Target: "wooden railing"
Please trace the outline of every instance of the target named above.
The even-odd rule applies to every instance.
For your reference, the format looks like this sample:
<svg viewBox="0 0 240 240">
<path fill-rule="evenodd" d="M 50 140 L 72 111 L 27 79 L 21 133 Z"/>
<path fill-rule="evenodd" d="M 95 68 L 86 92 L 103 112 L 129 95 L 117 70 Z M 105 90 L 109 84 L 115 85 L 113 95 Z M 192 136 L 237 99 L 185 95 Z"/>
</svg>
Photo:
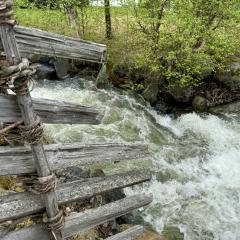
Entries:
<svg viewBox="0 0 240 240">
<path fill-rule="evenodd" d="M 106 46 L 79 40 L 37 30 L 20 27 L 14 27 L 10 18 L 12 2 L 11 0 L 0 1 L 0 35 L 2 42 L 1 46 L 10 65 L 18 70 L 19 76 L 13 79 L 11 74 L 1 74 L 2 92 L 0 96 L 0 121 L 3 125 L 3 129 L 0 129 L 0 133 L 4 134 L 16 127 L 23 121 L 25 129 L 29 130 L 36 126 L 36 122 L 39 115 L 43 122 L 54 124 L 60 123 L 65 124 L 100 124 L 104 113 L 101 109 L 63 102 L 43 99 L 32 99 L 26 84 L 29 76 L 22 75 L 22 67 L 19 67 L 22 62 L 21 55 L 30 53 L 45 54 L 56 57 L 73 58 L 103 63 L 106 59 Z M 46 217 L 50 231 L 44 227 L 44 224 L 38 224 L 25 228 L 5 233 L 0 236 L 4 240 L 64 239 L 125 214 L 135 209 L 148 205 L 153 200 L 151 195 L 140 194 L 122 199 L 99 207 L 95 209 L 91 209 L 65 217 L 61 213 L 61 206 L 67 203 L 89 198 L 115 189 L 119 189 L 151 180 L 151 175 L 149 171 L 141 170 L 135 170 L 129 172 L 121 173 L 110 176 L 94 178 L 57 185 L 49 186 L 40 192 L 28 191 L 21 193 L 15 193 L 0 197 L 0 222 L 19 219 L 38 213 L 46 212 Z M 12 146 L 0 147 L 0 176 L 19 175 L 28 175 L 30 180 L 32 175 L 38 174 L 37 184 L 46 187 L 50 179 L 55 181 L 54 174 L 56 170 L 77 166 L 88 165 L 98 163 L 113 163 L 117 161 L 143 159 L 149 156 L 146 145 L 140 143 L 130 144 L 119 144 L 115 143 L 109 144 L 56 144 L 43 146 L 41 139 L 24 139 L 25 146 L 16 147 Z M 136 226 L 112 237 L 108 240 L 129 239 L 140 234 L 144 229 L 140 226 Z M 8 95 L 7 88 L 15 89 L 16 95 Z M 57 225 L 56 218 L 59 226 L 54 228 L 49 223 Z M 42 129 L 40 122 L 37 131 Z M 17 90 L 20 83 L 21 91 Z"/>
</svg>

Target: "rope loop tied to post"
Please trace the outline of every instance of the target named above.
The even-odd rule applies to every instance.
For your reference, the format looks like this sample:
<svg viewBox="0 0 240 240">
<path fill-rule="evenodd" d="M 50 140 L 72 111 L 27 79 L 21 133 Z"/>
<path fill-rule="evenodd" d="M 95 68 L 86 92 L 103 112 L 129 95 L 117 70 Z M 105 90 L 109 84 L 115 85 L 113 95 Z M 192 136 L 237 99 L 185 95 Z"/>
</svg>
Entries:
<svg viewBox="0 0 240 240">
<path fill-rule="evenodd" d="M 21 62 L 19 64 L 10 66 L 1 66 L 0 75 L 0 88 L 3 89 L 10 89 L 16 93 L 23 95 L 27 93 L 28 91 L 28 86 L 30 81 L 32 82 L 31 76 L 35 73 L 35 70 L 30 67 L 30 64 L 28 59 L 27 58 L 23 58 Z"/>
<path fill-rule="evenodd" d="M 0 24 L 16 25 L 16 21 L 11 19 L 12 14 L 13 16 L 12 4 L 13 6 L 13 1 L 11 0 L 1 0 L 0 3 Z"/>
<path fill-rule="evenodd" d="M 44 194 L 55 191 L 57 183 L 57 179 L 54 173 L 50 175 L 45 177 L 41 177 L 33 176 L 23 179 L 23 187 L 28 191 L 38 195 L 43 194 Z"/>
<path fill-rule="evenodd" d="M 64 217 L 63 210 L 60 210 L 56 216 L 52 218 L 49 218 L 46 213 L 44 213 L 43 218 L 43 223 L 46 224 L 47 228 L 51 231 L 55 239 L 57 240 L 56 234 L 60 232 L 61 232 L 62 228 L 63 230 L 64 224 Z"/>
<path fill-rule="evenodd" d="M 6 126 L 2 129 L 0 129 L 0 135 L 1 135 L 9 142 L 17 142 L 22 143 L 35 144 L 39 143 L 42 139 L 43 137 L 43 133 L 44 129 L 40 117 L 37 116 L 35 121 L 31 126 L 27 126 L 23 125 L 23 121 L 21 120 L 13 124 Z"/>
<path fill-rule="evenodd" d="M 34 144 L 36 144 L 42 140 L 43 134 L 43 125 L 41 121 L 40 117 L 37 116 L 35 121 L 32 125 L 28 126 L 22 125 L 19 126 L 20 132 L 20 137 L 21 137 L 23 142 L 26 142 L 33 145 Z"/>
</svg>

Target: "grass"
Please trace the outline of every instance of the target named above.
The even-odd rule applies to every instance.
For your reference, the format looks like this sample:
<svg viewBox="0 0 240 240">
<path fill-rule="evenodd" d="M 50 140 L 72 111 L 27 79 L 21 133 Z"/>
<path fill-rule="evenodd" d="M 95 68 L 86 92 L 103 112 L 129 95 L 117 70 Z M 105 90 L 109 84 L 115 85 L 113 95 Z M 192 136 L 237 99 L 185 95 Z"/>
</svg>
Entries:
<svg viewBox="0 0 240 240">
<path fill-rule="evenodd" d="M 107 45 L 108 51 L 108 63 L 110 67 L 114 64 L 113 63 L 126 61 L 129 57 L 135 55 L 139 46 L 138 39 L 133 32 L 132 24 L 134 23 L 132 10 L 130 8 L 122 7 L 112 7 L 111 11 L 112 17 L 112 24 L 113 38 L 109 40 L 105 38 L 105 28 L 104 7 L 90 7 L 85 9 L 83 18 L 78 19 L 78 29 L 74 28 L 71 28 L 67 18 L 65 14 L 59 10 L 39 9 L 29 9 L 15 8 L 15 18 L 20 25 L 30 27 L 38 28 L 43 30 L 74 37 L 76 37 L 78 31 L 82 33 L 82 22 L 84 21 L 85 34 L 80 36 L 83 39 L 100 43 Z M 79 10 L 79 14 L 81 17 L 81 13 Z"/>
</svg>

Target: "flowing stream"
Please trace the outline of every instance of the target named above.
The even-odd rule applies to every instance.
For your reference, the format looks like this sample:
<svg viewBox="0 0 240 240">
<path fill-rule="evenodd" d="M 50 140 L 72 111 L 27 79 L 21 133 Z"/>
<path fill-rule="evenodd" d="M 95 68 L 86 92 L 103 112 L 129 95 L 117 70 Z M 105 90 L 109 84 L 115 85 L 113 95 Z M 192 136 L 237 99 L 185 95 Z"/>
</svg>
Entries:
<svg viewBox="0 0 240 240">
<path fill-rule="evenodd" d="M 46 80 L 39 84 L 31 94 L 35 97 L 62 100 L 85 105 L 94 105 L 105 109 L 106 113 L 102 124 L 94 126 L 88 125 L 48 125 L 45 130 L 56 142 L 69 143 L 78 142 L 89 143 L 142 141 L 149 145 L 151 156 L 148 161 L 141 161 L 137 164 L 130 161 L 114 165 L 102 166 L 108 174 L 119 171 L 138 167 L 151 169 L 155 173 L 151 183 L 127 189 L 126 194 L 132 194 L 139 192 L 152 193 L 154 197 L 153 203 L 146 209 L 140 211 L 141 216 L 160 234 L 165 225 L 177 226 L 184 234 L 184 240 L 210 240 L 214 239 L 225 240 L 240 240 L 240 125 L 239 116 L 222 119 L 212 115 L 199 115 L 195 113 L 185 114 L 176 119 L 169 116 L 159 115 L 140 98 L 135 98 L 123 92 L 112 90 L 98 90 L 92 82 L 75 78 L 59 82 Z"/>
</svg>

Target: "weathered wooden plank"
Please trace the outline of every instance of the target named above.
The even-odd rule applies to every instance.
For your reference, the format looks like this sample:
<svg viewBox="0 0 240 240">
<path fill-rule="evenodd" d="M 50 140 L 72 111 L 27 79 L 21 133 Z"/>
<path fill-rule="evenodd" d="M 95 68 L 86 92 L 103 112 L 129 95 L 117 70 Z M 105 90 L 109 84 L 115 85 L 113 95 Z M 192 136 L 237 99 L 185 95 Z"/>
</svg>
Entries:
<svg viewBox="0 0 240 240">
<path fill-rule="evenodd" d="M 139 143 L 131 144 L 125 144 L 112 143 L 108 144 L 62 144 L 44 145 L 50 168 L 53 171 L 70 167 L 77 166 L 94 164 L 99 163 L 109 163 L 117 161 L 140 159 L 146 159 L 149 155 L 148 149 L 147 145 Z M 32 173 L 36 171 L 35 163 L 34 162 L 31 151 L 29 147 L 0 147 L 0 176 L 9 175 L 16 175 Z"/>
<path fill-rule="evenodd" d="M 4 51 L 6 55 L 6 60 L 12 65 L 19 65 L 22 61 L 20 53 L 18 49 L 18 45 L 15 36 L 15 32 L 13 28 L 13 25 L 7 24 L 3 21 L 0 25 L 0 34 L 3 46 Z M 33 109 L 31 96 L 28 88 L 27 91 L 21 92 L 16 90 L 16 96 L 18 105 L 20 109 L 23 122 L 26 127 L 34 126 L 37 116 Z M 31 142 L 30 145 L 34 160 L 37 172 L 39 177 L 46 177 L 51 176 L 51 171 L 49 167 L 47 158 L 44 150 L 42 141 Z M 55 192 L 54 191 L 51 191 L 40 194 L 46 208 L 47 218 L 55 218 L 59 214 L 59 210 Z M 5 20 L 12 21 L 11 17 L 13 13 L 12 5 L 7 6 L 7 0 L 3 0 L 0 4 L 4 6 L 0 10 L 0 14 L 6 12 L 10 13 Z M 62 240 L 62 234 L 60 230 L 52 230 L 52 234 L 54 234 L 56 240 Z M 26 79 L 20 78 L 13 82 L 15 86 L 23 84 Z"/>
<path fill-rule="evenodd" d="M 134 226 L 120 233 L 110 237 L 105 240 L 132 240 L 134 239 L 143 233 L 144 229 L 142 226 L 138 225 L 136 226 Z"/>
<path fill-rule="evenodd" d="M 103 223 L 124 215 L 135 209 L 148 205 L 152 202 L 152 195 L 148 195 L 140 194 L 142 195 L 137 195 L 129 197 L 100 207 L 96 209 L 90 209 L 85 211 L 66 218 L 65 221 L 65 225 L 63 230 L 63 234 L 64 238 L 72 236 L 79 233 Z M 5 236 L 2 236 L 1 240 L 37 240 L 35 239 L 47 240 L 51 239 L 50 234 L 47 230 L 38 225 L 32 227 L 26 228 L 11 232 Z"/>
<path fill-rule="evenodd" d="M 36 54 L 62 58 L 74 59 L 86 61 L 93 62 L 101 63 L 106 62 L 106 47 L 105 45 L 79 39 L 69 37 L 32 28 L 29 28 L 21 26 L 14 26 L 16 40 L 18 44 L 21 56 L 27 56 L 31 54 Z M 0 47 L 2 49 L 1 44 Z"/>
<path fill-rule="evenodd" d="M 129 186 L 151 180 L 151 176 L 150 171 L 138 170 L 128 172 L 100 178 L 92 178 L 71 182 L 65 184 L 59 185 L 56 191 L 57 200 L 59 204 L 63 204 L 83 199 L 89 198 L 95 195 L 101 194 L 111 190 L 122 188 Z M 0 197 L 0 222 L 23 217 L 42 211 L 44 207 L 42 200 L 36 194 L 28 193 L 18 193 Z"/>
<path fill-rule="evenodd" d="M 40 116 L 44 123 L 52 123 L 59 124 L 57 123 L 68 124 L 99 124 L 102 119 L 104 114 L 103 110 L 93 107 L 89 107 L 76 104 L 46 99 L 33 99 L 33 107 L 35 112 Z M 10 123 L 18 121 L 21 117 L 21 113 L 17 103 L 16 96 L 14 95 L 0 95 L 0 122 L 6 123 Z"/>
</svg>

